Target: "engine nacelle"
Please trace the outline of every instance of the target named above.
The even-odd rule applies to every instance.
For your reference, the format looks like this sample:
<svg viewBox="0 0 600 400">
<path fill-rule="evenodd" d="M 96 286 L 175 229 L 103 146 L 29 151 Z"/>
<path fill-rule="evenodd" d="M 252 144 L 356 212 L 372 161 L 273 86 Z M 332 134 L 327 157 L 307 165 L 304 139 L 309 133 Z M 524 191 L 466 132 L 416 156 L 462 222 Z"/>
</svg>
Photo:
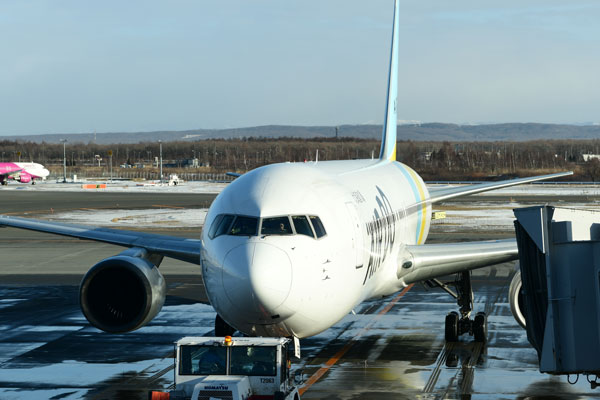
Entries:
<svg viewBox="0 0 600 400">
<path fill-rule="evenodd" d="M 29 183 L 31 180 L 31 176 L 27 174 L 21 174 L 19 177 L 19 181 L 22 183 Z"/>
<path fill-rule="evenodd" d="M 114 333 L 122 333 L 137 329 L 145 325 L 154 318 L 161 309 L 164 303 L 166 294 L 166 283 L 158 268 L 146 259 L 127 255 L 119 255 L 103 260 L 91 268 L 84 277 L 80 286 L 80 303 L 83 314 L 92 325 L 104 331 Z"/>
<path fill-rule="evenodd" d="M 521 272 L 520 270 L 515 273 L 512 279 L 509 289 L 509 300 L 511 311 L 515 319 L 521 327 L 526 328 L 526 321 L 523 312 L 522 284 L 521 276 Z"/>
</svg>

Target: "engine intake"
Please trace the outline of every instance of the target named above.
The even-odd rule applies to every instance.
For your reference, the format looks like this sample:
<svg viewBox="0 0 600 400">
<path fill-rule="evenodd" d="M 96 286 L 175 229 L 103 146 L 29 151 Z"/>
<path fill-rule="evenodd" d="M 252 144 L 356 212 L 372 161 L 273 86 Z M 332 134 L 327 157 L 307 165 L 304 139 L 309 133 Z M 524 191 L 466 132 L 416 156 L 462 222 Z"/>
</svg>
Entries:
<svg viewBox="0 0 600 400">
<path fill-rule="evenodd" d="M 161 309 L 165 301 L 166 289 L 166 282 L 157 267 L 147 260 L 143 258 L 124 255 L 118 255 L 103 260 L 91 268 L 84 277 L 80 286 L 80 303 L 83 314 L 92 325 L 104 331 L 114 333 L 122 333 L 135 330 L 145 325 L 153 319 Z"/>
</svg>

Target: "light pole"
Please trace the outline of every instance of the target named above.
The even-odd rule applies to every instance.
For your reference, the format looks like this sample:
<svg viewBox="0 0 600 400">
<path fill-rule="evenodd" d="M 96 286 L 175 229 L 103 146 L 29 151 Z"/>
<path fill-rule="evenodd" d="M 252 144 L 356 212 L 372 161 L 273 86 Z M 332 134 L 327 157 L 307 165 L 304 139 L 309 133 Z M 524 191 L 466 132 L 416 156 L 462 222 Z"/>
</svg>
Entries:
<svg viewBox="0 0 600 400">
<path fill-rule="evenodd" d="M 113 153 L 112 150 L 108 150 L 108 153 L 110 161 L 110 181 L 112 184 L 112 157 Z"/>
<path fill-rule="evenodd" d="M 162 156 L 162 140 L 159 140 L 160 155 L 159 159 L 160 165 L 160 181 L 161 185 L 163 181 L 163 173 L 162 169 L 163 165 Z"/>
<path fill-rule="evenodd" d="M 66 145 L 67 139 L 60 139 L 60 143 L 61 141 L 63 144 L 63 183 L 65 183 L 67 182 L 66 177 Z"/>
</svg>

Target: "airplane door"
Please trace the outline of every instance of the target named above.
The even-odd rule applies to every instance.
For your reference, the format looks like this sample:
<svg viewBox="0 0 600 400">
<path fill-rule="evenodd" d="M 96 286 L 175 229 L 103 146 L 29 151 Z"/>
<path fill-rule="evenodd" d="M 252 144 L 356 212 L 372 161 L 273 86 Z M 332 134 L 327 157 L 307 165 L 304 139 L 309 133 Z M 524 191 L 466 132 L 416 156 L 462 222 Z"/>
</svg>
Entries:
<svg viewBox="0 0 600 400">
<path fill-rule="evenodd" d="M 352 242 L 355 254 L 355 266 L 357 269 L 363 267 L 364 261 L 364 244 L 363 233 L 360 224 L 360 220 L 358 216 L 358 211 L 353 203 L 349 202 L 346 202 L 346 207 L 350 216 L 350 221 L 353 228 L 353 240 Z"/>
</svg>

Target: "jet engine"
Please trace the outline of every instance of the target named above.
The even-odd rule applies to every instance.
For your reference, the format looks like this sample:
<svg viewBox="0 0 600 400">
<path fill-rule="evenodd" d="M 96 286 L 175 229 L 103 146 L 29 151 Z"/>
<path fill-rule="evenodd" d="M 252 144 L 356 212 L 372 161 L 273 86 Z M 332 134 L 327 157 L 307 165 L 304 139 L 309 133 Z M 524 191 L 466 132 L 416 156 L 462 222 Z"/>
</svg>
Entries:
<svg viewBox="0 0 600 400">
<path fill-rule="evenodd" d="M 521 272 L 522 271 L 518 270 L 513 277 L 509 289 L 509 300 L 511 311 L 515 319 L 521 327 L 526 328 L 526 321 L 523 312 L 522 284 L 521 276 Z"/>
<path fill-rule="evenodd" d="M 19 177 L 19 181 L 22 183 L 29 183 L 31 180 L 31 176 L 26 174 L 21 174 Z"/>
<path fill-rule="evenodd" d="M 127 251 L 118 255 L 103 260 L 91 268 L 84 277 L 80 286 L 80 303 L 83 314 L 92 325 L 104 331 L 114 333 L 122 333 L 135 330 L 145 325 L 155 317 L 164 304 L 166 292 L 166 282 L 156 266 L 146 259 L 138 256 L 124 255 Z"/>
</svg>

